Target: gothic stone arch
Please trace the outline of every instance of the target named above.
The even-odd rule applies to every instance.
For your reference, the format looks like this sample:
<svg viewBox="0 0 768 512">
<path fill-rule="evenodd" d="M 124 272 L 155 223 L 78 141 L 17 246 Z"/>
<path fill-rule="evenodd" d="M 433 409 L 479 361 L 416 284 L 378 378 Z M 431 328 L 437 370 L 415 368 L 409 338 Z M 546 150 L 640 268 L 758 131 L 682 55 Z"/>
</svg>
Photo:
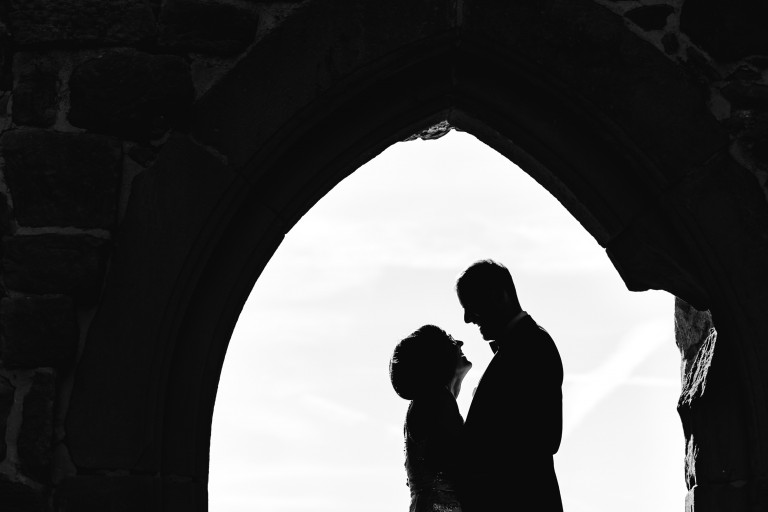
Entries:
<svg viewBox="0 0 768 512">
<path fill-rule="evenodd" d="M 304 2 L 240 7 L 222 2 L 162 2 L 72 0 L 70 10 L 11 1 L 0 10 L 8 28 L 1 81 L 12 94 L 0 147 L 10 210 L 3 215 L 5 296 L 0 314 L 3 329 L 0 420 L 6 433 L 0 482 L 21 510 L 206 510 L 209 438 L 216 388 L 227 343 L 245 299 L 285 233 L 332 186 L 392 143 L 444 120 L 474 135 L 517 163 L 557 197 L 607 252 L 630 290 L 664 289 L 678 296 L 676 319 L 685 372 L 679 409 L 685 432 L 689 510 L 753 510 L 768 507 L 764 482 L 768 472 L 766 377 L 768 222 L 765 197 L 766 59 L 759 26 L 734 11 L 703 13 L 680 2 L 635 8 L 590 0 L 513 2 L 428 0 Z M 731 21 L 723 36 L 718 16 Z"/>
</svg>

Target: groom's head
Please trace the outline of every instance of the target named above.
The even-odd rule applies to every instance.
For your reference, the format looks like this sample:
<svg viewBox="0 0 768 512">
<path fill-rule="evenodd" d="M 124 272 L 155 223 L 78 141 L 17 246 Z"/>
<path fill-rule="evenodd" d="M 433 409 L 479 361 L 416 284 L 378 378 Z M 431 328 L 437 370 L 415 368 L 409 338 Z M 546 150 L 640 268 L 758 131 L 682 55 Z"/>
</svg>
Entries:
<svg viewBox="0 0 768 512">
<path fill-rule="evenodd" d="M 511 319 L 521 310 L 513 280 L 509 271 L 505 266 L 492 260 L 482 260 L 472 264 L 459 277 L 456 284 L 458 298 L 464 310 L 464 322 L 478 325 L 484 340 L 496 340 L 502 335 L 505 328 Z"/>
</svg>

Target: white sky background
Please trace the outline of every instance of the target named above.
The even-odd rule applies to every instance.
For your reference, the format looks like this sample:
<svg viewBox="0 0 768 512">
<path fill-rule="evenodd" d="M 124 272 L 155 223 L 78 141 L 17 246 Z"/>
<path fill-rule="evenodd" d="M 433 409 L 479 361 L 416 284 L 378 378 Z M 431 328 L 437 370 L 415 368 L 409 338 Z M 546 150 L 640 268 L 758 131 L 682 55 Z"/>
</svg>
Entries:
<svg viewBox="0 0 768 512">
<path fill-rule="evenodd" d="M 673 296 L 662 291 L 628 292 L 600 246 L 547 191 L 509 161 L 468 134 L 453 132 L 436 141 L 397 143 L 336 186 L 291 230 L 256 284 L 236 326 L 223 369 L 213 421 L 209 488 L 210 512 L 407 512 L 409 499 L 404 468 L 402 426 L 408 403 L 395 395 L 388 378 L 388 360 L 397 341 L 425 323 L 434 323 L 465 342 L 464 352 L 474 365 L 465 380 L 458 406 L 465 417 L 473 390 L 492 354 L 474 326 L 465 324 L 452 287 L 459 272 L 475 260 L 492 257 L 511 269 L 523 307 L 555 338 L 565 369 L 563 442 L 555 461 L 565 512 L 676 512 L 684 509 L 683 433 L 675 408 L 679 390 L 679 356 L 673 340 Z"/>
</svg>

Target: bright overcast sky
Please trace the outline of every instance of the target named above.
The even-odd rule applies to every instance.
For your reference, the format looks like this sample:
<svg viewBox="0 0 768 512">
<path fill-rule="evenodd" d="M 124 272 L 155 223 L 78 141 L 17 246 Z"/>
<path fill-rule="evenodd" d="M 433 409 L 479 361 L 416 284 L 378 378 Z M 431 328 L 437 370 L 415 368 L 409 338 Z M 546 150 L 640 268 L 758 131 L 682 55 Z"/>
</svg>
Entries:
<svg viewBox="0 0 768 512">
<path fill-rule="evenodd" d="M 409 497 L 404 468 L 402 426 L 408 403 L 396 396 L 388 380 L 387 363 L 397 341 L 425 323 L 434 323 L 465 342 L 464 351 L 473 364 L 457 401 L 465 417 L 473 390 L 492 354 L 473 325 L 465 325 L 453 289 L 456 275 L 473 261 L 490 257 L 504 263 L 512 272 L 523 308 L 552 335 L 559 349 L 565 369 L 563 441 L 555 463 L 566 512 L 677 512 L 684 509 L 683 432 L 675 409 L 679 390 L 679 356 L 673 340 L 673 297 L 664 291 L 628 292 L 600 246 L 551 195 L 512 163 L 468 134 L 452 132 L 438 141 L 397 143 L 332 189 L 288 234 L 256 284 L 235 328 L 223 369 L 213 421 L 209 492 L 211 512 L 407 512 Z"/>
</svg>

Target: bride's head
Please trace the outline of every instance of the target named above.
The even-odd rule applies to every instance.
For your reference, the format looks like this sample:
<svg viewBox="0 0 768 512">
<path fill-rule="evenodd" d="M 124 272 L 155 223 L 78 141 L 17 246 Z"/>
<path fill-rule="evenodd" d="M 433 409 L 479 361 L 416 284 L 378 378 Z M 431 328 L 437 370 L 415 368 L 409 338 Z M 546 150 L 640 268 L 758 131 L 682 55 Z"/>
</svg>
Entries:
<svg viewBox="0 0 768 512">
<path fill-rule="evenodd" d="M 421 395 L 445 388 L 457 396 L 462 380 L 472 365 L 466 358 L 461 349 L 463 342 L 455 339 L 437 326 L 431 325 L 424 325 L 399 342 L 395 348 L 389 363 L 390 379 L 396 393 L 404 399 L 411 400 Z"/>
</svg>

